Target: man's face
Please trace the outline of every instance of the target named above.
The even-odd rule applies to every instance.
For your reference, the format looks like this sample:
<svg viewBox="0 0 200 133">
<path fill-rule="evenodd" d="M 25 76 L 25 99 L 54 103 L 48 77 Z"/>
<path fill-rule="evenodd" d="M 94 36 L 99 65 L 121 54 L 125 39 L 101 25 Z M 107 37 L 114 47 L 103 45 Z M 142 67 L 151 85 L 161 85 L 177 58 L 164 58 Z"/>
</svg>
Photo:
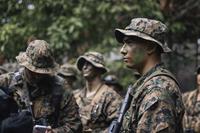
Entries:
<svg viewBox="0 0 200 133">
<path fill-rule="evenodd" d="M 86 60 L 82 68 L 82 72 L 83 76 L 87 79 L 91 79 L 97 76 L 96 68 L 89 62 L 87 61 Z"/>
<path fill-rule="evenodd" d="M 197 84 L 200 85 L 200 74 L 197 74 Z"/>
<path fill-rule="evenodd" d="M 136 40 L 135 41 L 132 39 L 128 37 L 125 37 L 124 39 L 124 43 L 120 51 L 123 56 L 123 60 L 127 67 L 130 68 L 136 69 L 143 64 L 147 56 L 145 55 L 147 55 L 146 46 L 144 43 L 144 42 Z"/>
<path fill-rule="evenodd" d="M 30 83 L 37 84 L 47 79 L 49 76 L 48 74 L 44 74 L 36 73 L 32 71 L 28 70 L 30 69 L 25 68 L 25 75 L 27 79 Z"/>
</svg>

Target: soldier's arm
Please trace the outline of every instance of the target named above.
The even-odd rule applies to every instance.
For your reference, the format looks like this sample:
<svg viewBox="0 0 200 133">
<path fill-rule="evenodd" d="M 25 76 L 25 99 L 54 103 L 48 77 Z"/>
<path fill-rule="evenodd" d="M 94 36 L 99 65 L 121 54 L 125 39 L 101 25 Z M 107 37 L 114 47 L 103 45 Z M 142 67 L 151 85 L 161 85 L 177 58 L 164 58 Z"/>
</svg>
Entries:
<svg viewBox="0 0 200 133">
<path fill-rule="evenodd" d="M 0 75 L 0 87 L 7 87 L 5 88 L 9 87 L 10 84 L 12 79 L 13 73 L 8 73 Z"/>
<path fill-rule="evenodd" d="M 154 88 L 153 87 L 154 91 L 149 93 L 145 96 L 139 109 L 138 119 L 138 123 L 136 131 L 138 133 L 148 132 L 151 133 L 175 133 L 176 126 L 177 126 L 175 122 L 176 120 L 174 112 L 175 112 L 175 107 L 172 105 L 174 104 L 170 99 L 165 92 L 162 91 L 162 88 L 155 90 L 158 88 Z"/>
<path fill-rule="evenodd" d="M 55 129 L 53 129 L 54 133 L 76 133 L 80 132 L 81 133 L 82 131 L 82 126 L 80 117 L 78 111 L 78 106 L 73 95 L 68 93 L 66 93 L 65 95 L 64 93 L 63 99 L 61 103 L 61 109 L 59 117 L 59 122 L 58 122 L 61 126 Z"/>
<path fill-rule="evenodd" d="M 120 95 L 113 91 L 112 93 L 111 91 L 108 95 L 107 97 L 106 95 L 107 106 L 104 107 L 106 107 L 107 119 L 107 120 L 105 121 L 110 122 L 115 119 L 116 119 L 118 115 L 119 109 L 121 107 L 122 99 Z"/>
<path fill-rule="evenodd" d="M 188 92 L 184 93 L 183 92 L 182 97 L 183 102 L 186 106 L 186 102 L 187 103 L 190 96 L 190 93 Z"/>
</svg>

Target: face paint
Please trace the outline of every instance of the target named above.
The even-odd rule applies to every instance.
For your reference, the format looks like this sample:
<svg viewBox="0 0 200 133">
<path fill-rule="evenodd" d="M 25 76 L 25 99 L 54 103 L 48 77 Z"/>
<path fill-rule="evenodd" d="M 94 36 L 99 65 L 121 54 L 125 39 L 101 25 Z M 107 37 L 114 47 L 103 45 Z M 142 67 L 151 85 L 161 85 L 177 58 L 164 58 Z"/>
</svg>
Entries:
<svg viewBox="0 0 200 133">
<path fill-rule="evenodd" d="M 121 50 L 122 55 L 123 53 L 123 58 L 125 63 L 127 67 L 132 68 L 136 68 L 143 63 L 145 59 L 147 54 L 146 55 L 145 45 L 140 42 L 136 41 L 125 41 L 125 42 Z"/>
<path fill-rule="evenodd" d="M 26 68 L 25 69 L 25 77 L 27 81 L 28 82 L 32 84 L 37 84 L 42 81 L 48 79 L 49 75 L 45 74 L 41 74 L 33 72 Z"/>
<path fill-rule="evenodd" d="M 197 77 L 197 83 L 200 87 L 200 74 L 198 74 Z"/>
<path fill-rule="evenodd" d="M 139 64 L 144 60 L 145 54 L 145 50 L 140 47 L 139 48 L 138 47 L 132 55 L 133 63 L 135 64 Z"/>
<path fill-rule="evenodd" d="M 86 61 L 83 66 L 82 71 L 82 75 L 83 73 L 84 78 L 88 79 L 92 79 L 97 76 L 96 70 L 94 66 L 90 63 Z"/>
</svg>

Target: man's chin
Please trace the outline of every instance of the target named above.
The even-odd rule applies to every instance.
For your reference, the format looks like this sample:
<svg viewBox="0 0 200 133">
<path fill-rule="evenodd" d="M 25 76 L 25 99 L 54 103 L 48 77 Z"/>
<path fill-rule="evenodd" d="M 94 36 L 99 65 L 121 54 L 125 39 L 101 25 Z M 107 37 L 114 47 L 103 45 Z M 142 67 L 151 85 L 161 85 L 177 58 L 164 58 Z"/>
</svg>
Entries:
<svg viewBox="0 0 200 133">
<path fill-rule="evenodd" d="M 87 74 L 85 74 L 82 76 L 86 79 L 90 79 L 91 77 L 91 75 Z"/>
<path fill-rule="evenodd" d="M 126 64 L 126 67 L 130 69 L 134 69 L 134 66 L 132 65 Z"/>
</svg>

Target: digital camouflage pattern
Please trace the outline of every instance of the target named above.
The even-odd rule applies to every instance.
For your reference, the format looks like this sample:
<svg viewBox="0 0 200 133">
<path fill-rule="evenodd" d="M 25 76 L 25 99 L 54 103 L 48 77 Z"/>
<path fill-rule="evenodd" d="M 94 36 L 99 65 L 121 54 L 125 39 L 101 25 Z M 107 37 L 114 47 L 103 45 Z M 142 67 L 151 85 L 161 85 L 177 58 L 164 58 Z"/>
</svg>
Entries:
<svg viewBox="0 0 200 133">
<path fill-rule="evenodd" d="M 66 91 L 66 90 L 63 85 L 64 84 L 64 80 L 56 76 L 52 76 L 47 78 L 49 79 L 45 81 L 41 81 L 37 86 L 30 85 L 27 81 L 26 78 L 23 73 L 11 73 L 5 74 L 0 76 L 0 86 L 5 87 L 9 87 L 12 91 L 13 89 L 13 97 L 17 103 L 21 110 L 27 109 L 26 104 L 25 104 L 28 100 L 29 98 L 32 103 L 32 109 L 34 117 L 36 121 L 35 125 L 36 124 L 48 125 L 52 126 L 54 132 L 57 133 L 64 133 L 68 132 L 73 133 L 81 132 L 82 131 L 82 127 L 81 122 L 78 111 L 78 107 L 74 98 L 72 94 Z M 27 93 L 31 95 L 28 97 Z M 55 99 L 57 99 L 57 103 L 56 101 Z"/>
<path fill-rule="evenodd" d="M 20 65 L 25 67 L 32 71 L 37 73 L 48 74 L 52 74 L 56 73 L 59 67 L 57 63 L 55 61 L 52 55 L 52 53 L 49 45 L 46 41 L 42 40 L 35 40 L 31 42 L 30 43 L 25 51 L 27 52 L 21 52 L 16 58 L 19 64 Z"/>
<path fill-rule="evenodd" d="M 165 43 L 165 38 L 167 30 L 167 29 L 166 25 L 159 21 L 145 18 L 134 18 L 128 26 L 124 29 L 115 29 L 115 35 L 118 42 L 123 43 L 123 40 L 125 36 L 134 36 L 150 41 L 154 42 L 160 46 L 163 50 L 163 52 L 171 52 L 171 49 L 168 47 L 166 41 Z"/>
<path fill-rule="evenodd" d="M 60 68 L 59 73 L 58 71 L 58 75 L 60 75 L 68 77 L 69 76 L 70 77 L 71 76 L 76 78 L 76 76 L 78 73 L 76 67 L 73 65 L 66 63 L 67 64 L 63 64 Z"/>
<path fill-rule="evenodd" d="M 95 94 L 96 95 L 94 95 L 90 97 L 86 97 L 86 88 L 85 88 L 81 90 L 77 93 L 75 95 L 76 100 L 80 108 L 79 111 L 81 118 L 84 130 L 84 132 L 97 133 L 107 133 L 108 131 L 108 129 L 113 119 L 115 119 L 117 116 L 118 109 L 120 106 L 122 100 L 120 96 L 112 89 L 107 86 L 108 85 L 102 84 L 104 85 L 101 85 Z"/>
<path fill-rule="evenodd" d="M 7 71 L 4 67 L 0 66 L 0 75 L 6 73 L 7 73 Z"/>
<path fill-rule="evenodd" d="M 181 94 L 179 90 L 179 87 L 176 82 L 172 75 L 161 65 L 157 65 L 144 75 L 133 85 L 133 89 L 131 93 L 133 97 L 131 104 L 129 108 L 125 114 L 123 118 L 123 124 L 121 130 L 122 133 L 156 133 L 160 132 L 175 133 L 182 133 L 182 119 L 184 111 L 184 107 L 182 101 Z"/>
<path fill-rule="evenodd" d="M 17 71 L 21 68 L 17 62 L 7 62 L 5 63 L 1 66 L 7 70 L 7 72 L 13 72 Z"/>
<path fill-rule="evenodd" d="M 183 126 L 185 131 L 189 131 L 187 130 L 194 131 L 196 133 L 200 133 L 200 101 L 197 101 L 197 97 L 200 92 L 199 89 L 195 89 L 194 91 L 188 92 L 183 94 L 183 100 L 186 110 L 185 108 L 185 113 L 183 119 Z"/>
<path fill-rule="evenodd" d="M 21 52 L 16 58 L 19 65 L 25 67 L 25 69 L 21 68 L 19 72 L 14 73 L 10 73 L 0 76 L 0 86 L 7 88 L 11 91 L 13 98 L 17 103 L 19 107 L 20 111 L 26 110 L 28 109 L 32 114 L 36 124 L 40 125 L 51 126 L 55 133 L 76 132 L 82 132 L 81 122 L 78 111 L 78 107 L 72 93 L 67 91 L 65 84 L 64 79 L 54 75 L 58 71 L 58 66 L 53 57 L 49 45 L 46 41 L 42 40 L 35 40 L 30 42 L 25 52 Z M 35 73 L 39 74 L 43 74 L 43 76 L 35 76 L 35 78 L 38 78 L 36 84 L 33 80 L 35 80 L 27 77 L 26 69 Z"/>
<path fill-rule="evenodd" d="M 95 52 L 92 51 L 88 52 L 81 56 L 77 59 L 77 63 L 75 64 L 77 64 L 77 68 L 81 71 L 82 68 L 85 62 L 86 61 L 90 62 L 92 65 L 102 70 L 103 72 L 104 73 L 108 71 L 108 70 L 105 66 L 105 62 L 102 54 L 98 52 Z"/>
</svg>

